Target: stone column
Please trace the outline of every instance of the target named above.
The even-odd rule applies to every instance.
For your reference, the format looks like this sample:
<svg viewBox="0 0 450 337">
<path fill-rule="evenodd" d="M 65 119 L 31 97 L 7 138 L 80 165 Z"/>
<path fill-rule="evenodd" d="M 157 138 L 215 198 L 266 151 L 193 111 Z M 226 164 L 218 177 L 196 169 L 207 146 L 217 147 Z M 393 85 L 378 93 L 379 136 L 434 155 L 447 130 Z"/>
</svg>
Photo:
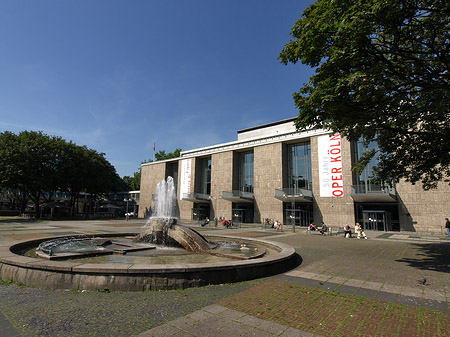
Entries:
<svg viewBox="0 0 450 337">
<path fill-rule="evenodd" d="M 277 219 L 283 222 L 283 202 L 275 198 L 275 189 L 282 189 L 283 166 L 282 157 L 282 148 L 283 144 L 281 142 L 272 144 L 254 147 L 254 185 L 255 207 L 254 222 L 262 222 L 264 218 Z"/>
<path fill-rule="evenodd" d="M 213 201 L 211 205 L 212 212 L 212 218 L 217 217 L 218 218 L 223 216 L 228 219 L 231 219 L 232 215 L 232 202 L 222 199 L 221 196 L 223 191 L 232 191 L 233 173 L 233 151 L 228 151 L 215 154 L 212 155 L 211 162 L 211 197 Z"/>
</svg>

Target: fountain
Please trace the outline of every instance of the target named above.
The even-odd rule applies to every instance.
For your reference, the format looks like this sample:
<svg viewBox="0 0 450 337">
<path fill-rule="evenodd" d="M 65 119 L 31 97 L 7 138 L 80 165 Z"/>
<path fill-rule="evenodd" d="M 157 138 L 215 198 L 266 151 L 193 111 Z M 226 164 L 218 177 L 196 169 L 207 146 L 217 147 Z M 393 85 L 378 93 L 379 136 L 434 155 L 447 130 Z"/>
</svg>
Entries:
<svg viewBox="0 0 450 337">
<path fill-rule="evenodd" d="M 123 291 L 136 291 L 184 288 L 204 285 L 235 282 L 277 274 L 293 267 L 297 260 L 295 250 L 288 245 L 253 239 L 244 239 L 237 237 L 207 235 L 208 240 L 195 230 L 177 223 L 178 218 L 174 216 L 176 207 L 176 196 L 173 179 L 169 178 L 157 184 L 157 196 L 153 206 L 155 212 L 139 234 L 131 233 L 50 237 L 10 244 L 0 243 L 0 278 L 42 288 L 61 289 L 96 290 L 105 289 Z M 160 260 L 158 254 L 165 254 L 170 251 L 168 258 Z M 160 246 L 167 246 L 175 248 L 165 248 Z"/>
<path fill-rule="evenodd" d="M 163 180 L 157 184 L 156 191 L 156 199 L 154 203 L 155 215 L 151 217 L 141 233 L 135 238 L 134 242 L 147 242 L 166 245 L 167 246 L 180 246 L 187 250 L 192 252 L 207 251 L 211 248 L 207 240 L 196 231 L 184 226 L 177 224 L 177 219 L 174 215 L 176 203 L 176 193 L 173 178 L 169 176 L 167 180 Z"/>
</svg>

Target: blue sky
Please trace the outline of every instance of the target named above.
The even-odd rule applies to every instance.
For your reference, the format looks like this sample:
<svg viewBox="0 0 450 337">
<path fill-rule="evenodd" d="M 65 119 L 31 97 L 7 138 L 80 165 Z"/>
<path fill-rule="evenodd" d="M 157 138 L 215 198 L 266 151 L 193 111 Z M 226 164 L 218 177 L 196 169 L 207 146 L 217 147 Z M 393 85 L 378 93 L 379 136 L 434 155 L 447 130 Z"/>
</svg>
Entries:
<svg viewBox="0 0 450 337">
<path fill-rule="evenodd" d="M 225 1 L 205 0 L 87 0 L 1 0 L 0 6 L 0 133 L 7 130 L 17 133 L 24 130 L 34 130 L 57 136 L 105 153 L 107 158 L 115 167 L 120 176 L 131 175 L 138 169 L 141 162 L 153 158 L 153 143 L 157 150 L 171 152 L 176 148 L 187 150 L 237 140 L 237 130 L 292 117 L 297 115 L 292 96 L 311 75 L 313 70 L 300 64 L 284 66 L 277 59 L 279 52 L 290 39 L 289 30 L 312 0 L 229 0 Z"/>
</svg>

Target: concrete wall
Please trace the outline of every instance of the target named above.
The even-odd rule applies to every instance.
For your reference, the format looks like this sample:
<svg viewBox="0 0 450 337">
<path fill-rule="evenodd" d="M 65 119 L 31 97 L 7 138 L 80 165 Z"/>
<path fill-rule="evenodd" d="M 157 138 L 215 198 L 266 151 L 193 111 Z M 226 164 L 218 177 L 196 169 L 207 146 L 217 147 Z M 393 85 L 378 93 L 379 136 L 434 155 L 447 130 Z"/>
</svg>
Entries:
<svg viewBox="0 0 450 337">
<path fill-rule="evenodd" d="M 232 213 L 232 204 L 231 202 L 221 198 L 222 191 L 232 191 L 233 171 L 233 150 L 221 153 L 213 154 L 211 160 L 211 212 L 213 217 L 221 217 L 223 216 L 230 220 Z"/>
<path fill-rule="evenodd" d="M 420 183 L 414 185 L 401 181 L 397 186 L 400 223 L 400 230 L 405 231 L 414 231 L 424 233 L 433 233 L 440 234 L 442 230 L 445 233 L 444 225 L 445 221 L 445 217 L 450 217 L 450 188 L 448 184 L 443 182 L 439 184 L 438 189 L 434 190 L 424 191 Z"/>
<path fill-rule="evenodd" d="M 143 218 L 148 216 L 148 214 L 152 206 L 152 196 L 156 190 L 156 186 L 158 182 L 165 179 L 166 165 L 167 164 L 164 162 L 147 165 L 143 165 L 141 168 L 141 175 L 140 198 L 139 217 Z"/>
<path fill-rule="evenodd" d="M 282 159 L 282 143 L 277 143 L 273 144 L 260 146 L 254 148 L 254 194 L 255 200 L 254 211 L 254 222 L 262 222 L 266 218 L 283 220 L 283 202 L 273 197 L 275 194 L 275 189 L 282 189 L 283 170 Z"/>
</svg>

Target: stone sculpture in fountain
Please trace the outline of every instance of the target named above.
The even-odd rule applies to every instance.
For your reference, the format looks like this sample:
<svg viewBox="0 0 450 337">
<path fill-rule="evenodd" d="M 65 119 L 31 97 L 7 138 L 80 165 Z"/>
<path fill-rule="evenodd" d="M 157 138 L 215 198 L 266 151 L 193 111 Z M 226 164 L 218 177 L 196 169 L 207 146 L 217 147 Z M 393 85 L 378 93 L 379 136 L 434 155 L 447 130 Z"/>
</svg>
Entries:
<svg viewBox="0 0 450 337">
<path fill-rule="evenodd" d="M 180 246 L 189 251 L 195 252 L 200 251 L 205 251 L 210 249 L 210 245 L 206 239 L 196 231 L 177 223 L 177 217 L 175 216 L 176 204 L 176 192 L 173 178 L 169 176 L 166 180 L 163 180 L 158 183 L 156 189 L 156 198 L 153 204 L 154 212 L 140 234 L 133 240 L 136 242 L 144 242 L 160 244 L 168 246 Z"/>
</svg>

